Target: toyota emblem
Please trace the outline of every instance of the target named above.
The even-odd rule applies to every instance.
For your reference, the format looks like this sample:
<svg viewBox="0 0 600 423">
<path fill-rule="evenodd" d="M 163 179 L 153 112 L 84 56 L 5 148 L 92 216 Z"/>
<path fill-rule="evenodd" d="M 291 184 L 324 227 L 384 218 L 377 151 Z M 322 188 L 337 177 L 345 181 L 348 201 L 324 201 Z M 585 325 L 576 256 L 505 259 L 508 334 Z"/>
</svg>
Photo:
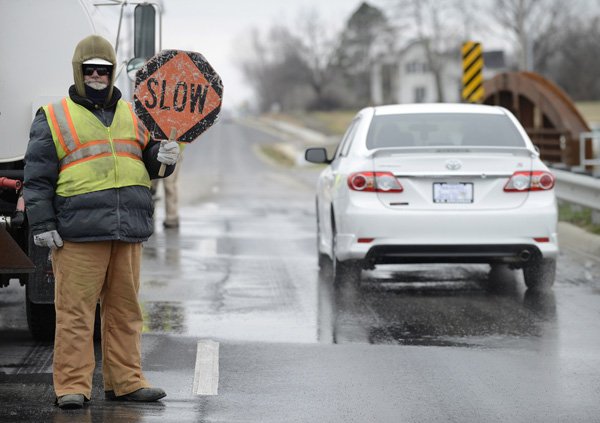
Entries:
<svg viewBox="0 0 600 423">
<path fill-rule="evenodd" d="M 452 159 L 446 161 L 446 168 L 449 170 L 457 170 L 461 168 L 462 166 L 462 162 L 458 160 L 454 159 Z"/>
</svg>

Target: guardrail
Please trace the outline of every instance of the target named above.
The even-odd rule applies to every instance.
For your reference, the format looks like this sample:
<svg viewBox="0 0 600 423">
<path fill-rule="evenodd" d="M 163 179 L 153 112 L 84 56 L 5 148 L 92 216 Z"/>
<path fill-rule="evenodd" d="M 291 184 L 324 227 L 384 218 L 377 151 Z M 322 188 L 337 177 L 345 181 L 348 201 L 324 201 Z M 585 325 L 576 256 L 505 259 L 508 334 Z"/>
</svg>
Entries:
<svg viewBox="0 0 600 423">
<path fill-rule="evenodd" d="M 588 176 L 555 169 L 550 170 L 556 177 L 556 184 L 555 186 L 557 198 L 566 202 L 582 206 L 591 209 L 593 213 L 593 218 L 600 220 L 600 179 L 595 178 Z"/>
</svg>

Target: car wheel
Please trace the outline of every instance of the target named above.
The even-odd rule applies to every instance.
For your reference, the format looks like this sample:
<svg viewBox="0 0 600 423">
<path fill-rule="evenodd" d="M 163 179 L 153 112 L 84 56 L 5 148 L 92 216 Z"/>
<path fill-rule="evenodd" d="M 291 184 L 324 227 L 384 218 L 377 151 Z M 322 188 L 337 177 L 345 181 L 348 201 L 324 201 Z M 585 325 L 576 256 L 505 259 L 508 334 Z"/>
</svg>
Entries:
<svg viewBox="0 0 600 423">
<path fill-rule="evenodd" d="M 554 283 L 556 271 L 556 259 L 536 259 L 523 268 L 523 273 L 526 286 L 532 290 L 543 291 L 551 288 Z"/>
<path fill-rule="evenodd" d="M 317 234 L 316 245 L 318 257 L 318 267 L 322 270 L 331 264 L 329 256 L 325 254 L 320 251 L 320 242 L 321 238 L 320 223 L 319 216 L 318 203 L 316 203 L 316 216 Z"/>
<path fill-rule="evenodd" d="M 337 259 L 337 234 L 334 228 L 332 243 L 332 263 L 333 283 L 337 286 L 347 283 L 351 285 L 359 285 L 360 283 L 361 269 L 357 262 L 351 261 L 342 262 Z"/>
</svg>

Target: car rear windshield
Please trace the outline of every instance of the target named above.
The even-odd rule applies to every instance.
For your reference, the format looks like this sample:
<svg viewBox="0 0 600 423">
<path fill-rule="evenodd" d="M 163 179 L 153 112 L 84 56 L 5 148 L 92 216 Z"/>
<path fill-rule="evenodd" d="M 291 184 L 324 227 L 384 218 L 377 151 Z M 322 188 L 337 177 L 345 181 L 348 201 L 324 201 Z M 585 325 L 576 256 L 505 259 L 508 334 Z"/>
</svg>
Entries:
<svg viewBox="0 0 600 423">
<path fill-rule="evenodd" d="M 374 116 L 370 126 L 367 138 L 367 148 L 371 149 L 391 147 L 464 146 L 493 147 L 525 147 L 525 142 L 512 121 L 505 115 L 454 113 L 427 113 L 425 114 L 403 114 Z"/>
</svg>

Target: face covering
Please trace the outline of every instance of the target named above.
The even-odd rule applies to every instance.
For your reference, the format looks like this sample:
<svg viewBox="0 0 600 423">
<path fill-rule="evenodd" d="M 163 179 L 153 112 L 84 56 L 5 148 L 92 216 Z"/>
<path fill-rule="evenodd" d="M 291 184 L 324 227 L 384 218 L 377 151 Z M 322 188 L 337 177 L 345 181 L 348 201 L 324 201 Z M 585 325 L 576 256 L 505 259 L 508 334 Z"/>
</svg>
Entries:
<svg viewBox="0 0 600 423">
<path fill-rule="evenodd" d="M 108 90 L 108 85 L 100 83 L 94 83 L 105 87 L 99 90 L 94 88 L 87 84 L 85 85 L 85 89 L 86 97 L 90 100 L 95 104 L 104 104 L 107 102 Z"/>
<path fill-rule="evenodd" d="M 89 81 L 84 84 L 96 90 L 103 90 L 107 88 L 108 86 L 108 84 L 96 81 Z"/>
</svg>

